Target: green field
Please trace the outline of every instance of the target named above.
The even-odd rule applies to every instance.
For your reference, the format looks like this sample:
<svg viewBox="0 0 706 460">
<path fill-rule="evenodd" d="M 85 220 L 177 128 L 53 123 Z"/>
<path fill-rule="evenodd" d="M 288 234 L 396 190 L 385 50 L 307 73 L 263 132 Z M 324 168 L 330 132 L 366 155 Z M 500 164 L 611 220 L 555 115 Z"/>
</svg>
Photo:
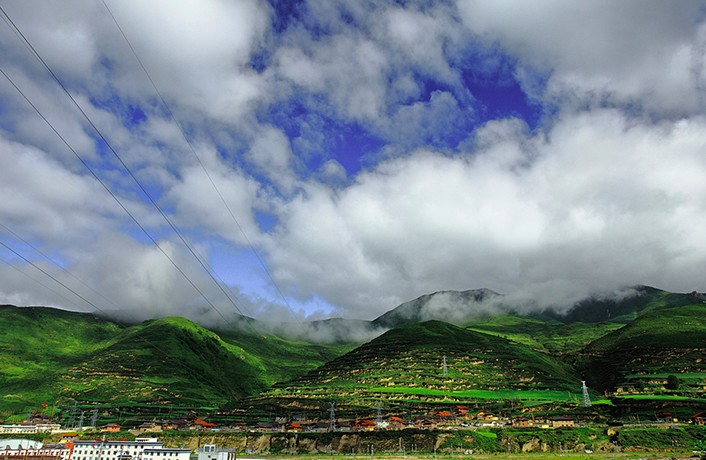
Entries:
<svg viewBox="0 0 706 460">
<path fill-rule="evenodd" d="M 265 420 L 273 414 L 321 413 L 334 400 L 345 414 L 370 416 L 379 400 L 389 405 L 389 410 L 420 413 L 442 404 L 485 403 L 497 410 L 518 412 L 530 408 L 545 411 L 577 410 L 581 400 L 581 380 L 587 380 L 592 399 L 606 401 L 595 405 L 591 416 L 606 419 L 635 411 L 650 414 L 665 406 L 676 406 L 683 416 L 703 410 L 706 381 L 706 306 L 697 295 L 677 294 L 641 287 L 636 297 L 617 300 L 594 300 L 581 303 L 564 318 L 548 312 L 527 317 L 514 313 L 476 315 L 461 327 L 438 321 L 412 323 L 393 329 L 366 343 L 315 343 L 248 331 L 222 330 L 217 333 L 183 318 L 164 318 L 128 325 L 91 315 L 38 307 L 0 307 L 0 389 L 0 419 L 24 420 L 29 412 L 66 419 L 69 406 L 89 411 L 100 407 L 104 420 L 137 420 L 194 410 L 209 412 L 225 409 L 219 416 L 231 420 Z M 421 315 L 422 303 L 411 303 L 411 313 Z M 476 291 L 467 291 L 466 296 L 480 295 Z M 350 324 L 339 320 L 338 328 Z"/>
</svg>

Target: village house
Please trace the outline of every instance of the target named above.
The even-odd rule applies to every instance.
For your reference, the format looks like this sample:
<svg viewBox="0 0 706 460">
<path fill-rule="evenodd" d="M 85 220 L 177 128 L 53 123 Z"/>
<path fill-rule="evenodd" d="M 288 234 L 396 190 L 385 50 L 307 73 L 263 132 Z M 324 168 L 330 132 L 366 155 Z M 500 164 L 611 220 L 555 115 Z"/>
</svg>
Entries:
<svg viewBox="0 0 706 460">
<path fill-rule="evenodd" d="M 551 428 L 574 427 L 575 425 L 575 421 L 572 417 L 562 416 L 557 416 L 549 419 L 549 421 Z"/>
<path fill-rule="evenodd" d="M 377 427 L 377 424 L 371 420 L 367 419 L 360 420 L 356 420 L 354 423 L 353 428 L 354 431 L 375 431 Z"/>
<path fill-rule="evenodd" d="M 395 416 L 391 416 L 388 421 L 388 429 L 395 430 L 399 430 L 404 428 L 404 421 L 401 417 Z"/>
<path fill-rule="evenodd" d="M 109 424 L 102 426 L 99 430 L 99 432 L 113 433 L 117 433 L 121 430 L 121 426 L 117 424 Z"/>
<path fill-rule="evenodd" d="M 61 425 L 54 423 L 40 423 L 38 424 L 28 424 L 6 425 L 0 425 L 0 434 L 31 434 L 45 432 L 56 432 L 61 431 Z"/>
<path fill-rule="evenodd" d="M 63 443 L 72 442 L 78 439 L 78 434 L 76 433 L 63 433 L 59 441 L 59 443 Z"/>
<path fill-rule="evenodd" d="M 203 420 L 198 419 L 193 421 L 193 423 L 190 427 L 191 430 L 211 431 L 218 426 L 216 424 L 207 422 Z"/>
</svg>

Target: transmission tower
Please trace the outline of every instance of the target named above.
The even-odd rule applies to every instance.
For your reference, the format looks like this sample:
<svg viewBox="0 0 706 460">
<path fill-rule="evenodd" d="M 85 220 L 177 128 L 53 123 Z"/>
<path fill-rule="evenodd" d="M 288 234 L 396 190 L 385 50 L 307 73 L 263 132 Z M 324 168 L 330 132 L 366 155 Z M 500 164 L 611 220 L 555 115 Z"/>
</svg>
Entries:
<svg viewBox="0 0 706 460">
<path fill-rule="evenodd" d="M 335 431 L 335 425 L 336 421 L 335 414 L 335 402 L 333 401 L 331 402 L 330 403 L 330 407 L 329 412 L 330 410 L 330 418 L 329 431 L 331 432 Z"/>
<path fill-rule="evenodd" d="M 84 411 L 81 411 L 78 424 L 78 430 L 80 430 L 84 427 L 83 426 L 85 415 Z"/>
<path fill-rule="evenodd" d="M 94 409 L 91 422 L 91 426 L 94 430 L 96 428 L 98 415 L 98 409 Z"/>
<path fill-rule="evenodd" d="M 73 406 L 70 410 L 70 416 L 68 421 L 67 424 L 68 427 L 75 428 L 76 420 L 77 407 L 77 403 L 75 401 Z"/>
<path fill-rule="evenodd" d="M 446 359 L 446 357 L 444 354 L 443 359 L 443 370 L 442 372 L 443 376 L 447 376 L 448 375 L 448 371 Z"/>
<path fill-rule="evenodd" d="M 377 411 L 377 428 L 378 430 L 381 426 L 382 422 L 382 412 L 381 414 L 382 408 L 381 403 L 382 402 L 378 401 L 376 409 Z"/>
<path fill-rule="evenodd" d="M 588 389 L 585 381 L 582 381 L 583 404 L 583 405 L 587 407 L 592 405 L 588 391 Z"/>
</svg>

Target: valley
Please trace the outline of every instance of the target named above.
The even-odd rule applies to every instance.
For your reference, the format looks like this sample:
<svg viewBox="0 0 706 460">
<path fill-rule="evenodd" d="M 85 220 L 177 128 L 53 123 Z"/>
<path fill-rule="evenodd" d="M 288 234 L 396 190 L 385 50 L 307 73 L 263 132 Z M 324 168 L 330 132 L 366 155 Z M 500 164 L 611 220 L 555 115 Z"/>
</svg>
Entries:
<svg viewBox="0 0 706 460">
<path fill-rule="evenodd" d="M 6 333 L 0 339 L 0 389 L 0 418 L 6 423 L 51 420 L 71 428 L 88 426 L 92 415 L 95 428 L 111 423 L 133 431 L 148 422 L 160 430 L 189 429 L 198 418 L 225 432 L 287 432 L 299 434 L 333 431 L 357 433 L 372 431 L 472 431 L 476 447 L 486 432 L 507 435 L 513 431 L 548 433 L 557 430 L 597 429 L 605 434 L 605 426 L 635 425 L 657 428 L 659 423 L 697 430 L 706 406 L 706 306 L 700 295 L 667 293 L 650 288 L 611 304 L 588 301 L 564 317 L 547 312 L 527 316 L 506 307 L 493 314 L 470 314 L 453 324 L 428 316 L 421 301 L 412 309 L 407 305 L 385 319 L 390 329 L 365 343 L 342 341 L 315 342 L 257 331 L 256 322 L 251 330 L 209 330 L 185 318 L 169 317 L 129 325 L 101 317 L 41 307 L 0 306 L 0 325 Z M 582 380 L 587 382 L 589 392 L 582 394 Z"/>
</svg>

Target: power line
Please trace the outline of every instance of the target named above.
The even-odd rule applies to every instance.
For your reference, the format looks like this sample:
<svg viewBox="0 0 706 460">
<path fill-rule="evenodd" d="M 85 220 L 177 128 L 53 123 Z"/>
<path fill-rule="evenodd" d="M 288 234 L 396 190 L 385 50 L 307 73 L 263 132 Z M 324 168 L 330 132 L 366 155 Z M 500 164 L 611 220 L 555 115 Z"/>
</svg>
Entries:
<svg viewBox="0 0 706 460">
<path fill-rule="evenodd" d="M 193 145 L 186 134 L 181 123 L 177 120 L 170 107 L 166 102 L 147 69 L 140 58 L 124 31 L 108 6 L 105 0 L 102 0 L 103 5 L 130 49 L 155 91 L 169 116 L 178 128 L 183 138 L 210 182 L 227 211 L 249 247 L 278 293 L 287 307 L 291 310 L 289 303 L 265 263 L 240 224 L 224 197 L 212 178 Z"/>
<path fill-rule="evenodd" d="M 101 297 L 106 301 L 117 307 L 117 305 L 111 300 L 87 284 L 81 279 L 65 268 L 61 266 L 58 262 L 53 259 L 24 239 L 5 225 L 0 222 L 0 226 L 2 226 L 5 230 L 11 234 L 20 241 L 41 255 L 47 260 L 53 264 L 58 268 L 72 277 L 82 284 L 84 286 L 89 289 L 93 292 Z"/>
<path fill-rule="evenodd" d="M 94 171 L 90 166 L 66 140 L 49 121 L 7 74 L 0 67 L 0 72 L 22 96 L 70 150 L 90 172 L 93 176 L 103 187 L 141 230 L 169 261 L 176 269 L 221 317 L 227 322 L 228 321 L 205 295 L 186 274 L 176 263 L 173 259 L 159 244 L 154 238 L 128 209 L 99 176 Z M 0 5 L 0 12 L 2 8 Z"/>
<path fill-rule="evenodd" d="M 146 197 L 169 225 L 182 242 L 205 270 L 216 285 L 222 288 L 211 272 L 205 266 L 182 234 L 146 189 L 140 182 L 132 171 L 123 160 L 107 139 L 60 80 L 22 32 L 0 5 L 0 11 L 5 16 L 16 32 L 22 39 L 52 78 L 62 89 L 67 96 L 111 152 L 127 172 Z M 207 302 L 211 307 L 224 321 L 229 322 L 225 317 L 184 272 L 160 247 L 163 252 L 177 269 Z M 238 306 L 233 302 L 234 307 L 243 315 Z M 226 297 L 232 302 L 232 300 L 226 293 Z M 151 240 L 156 243 L 150 235 Z"/>
<path fill-rule="evenodd" d="M 50 278 L 91 306 L 95 309 L 107 315 L 107 313 L 92 302 L 84 297 L 49 273 L 40 267 L 6 244 L 0 240 L 0 244 L 8 250 L 16 255 L 22 259 L 27 263 L 31 265 L 36 269 L 43 273 Z"/>
<path fill-rule="evenodd" d="M 51 287 L 45 284 L 41 281 L 35 278 L 29 274 L 18 267 L 3 259 L 0 260 L 4 263 L 39 285 L 51 292 L 67 301 L 68 303 L 72 304 L 78 308 L 78 305 L 73 301 L 68 298 Z"/>
</svg>

